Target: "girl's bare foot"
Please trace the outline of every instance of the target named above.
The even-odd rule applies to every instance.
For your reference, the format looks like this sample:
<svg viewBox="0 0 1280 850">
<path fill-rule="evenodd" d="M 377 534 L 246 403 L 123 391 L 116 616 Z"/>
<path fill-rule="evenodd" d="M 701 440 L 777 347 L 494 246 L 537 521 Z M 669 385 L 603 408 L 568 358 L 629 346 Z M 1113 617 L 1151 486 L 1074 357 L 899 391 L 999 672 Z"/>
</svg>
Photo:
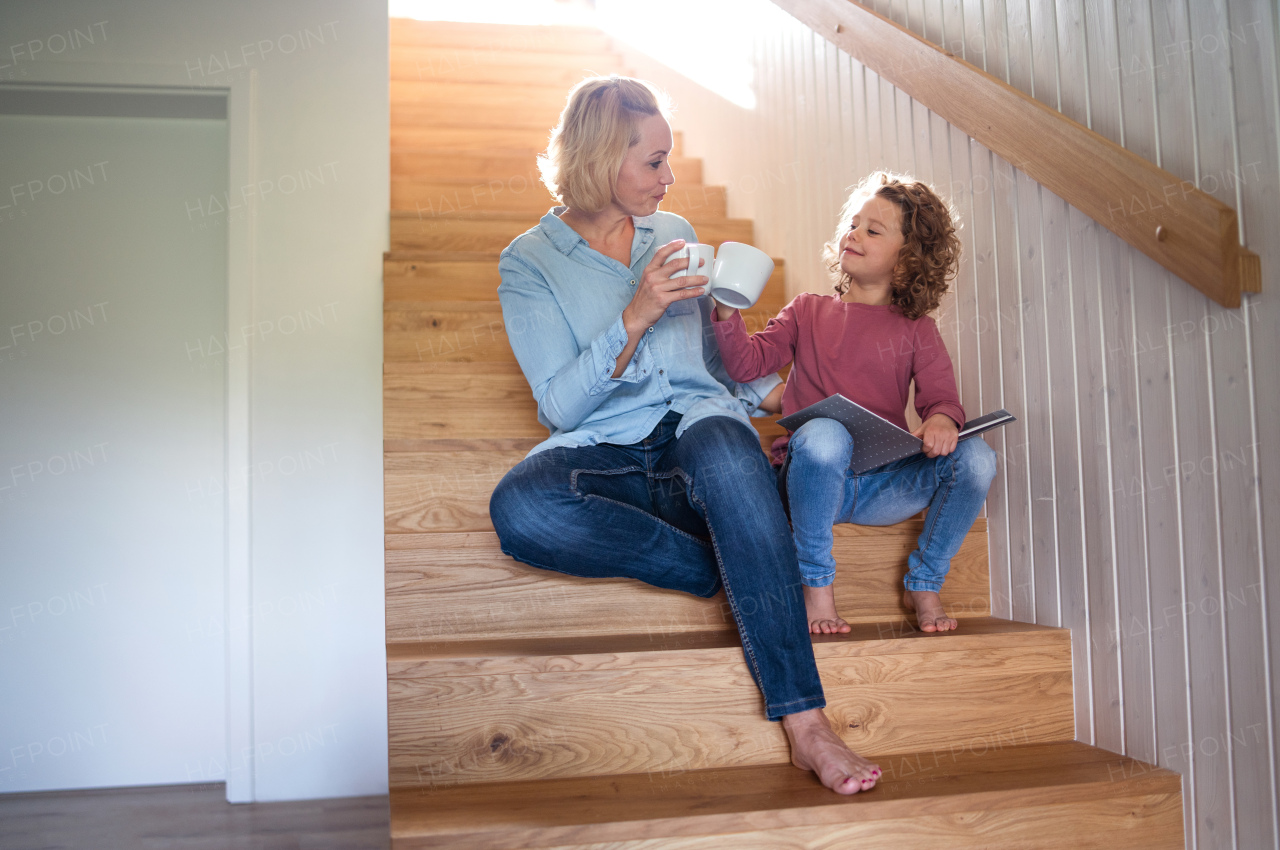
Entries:
<svg viewBox="0 0 1280 850">
<path fill-rule="evenodd" d="M 936 591 L 920 591 L 904 590 L 903 604 L 909 609 L 916 612 L 919 627 L 922 632 L 937 632 L 954 630 L 958 628 L 958 620 L 947 616 L 939 595 Z"/>
<path fill-rule="evenodd" d="M 851 631 L 851 626 L 836 613 L 833 585 L 822 587 L 812 587 L 805 585 L 803 590 L 810 632 L 816 634 L 847 633 Z"/>
<path fill-rule="evenodd" d="M 811 710 L 785 716 L 782 721 L 791 745 L 793 764 L 800 769 L 813 771 L 824 785 L 837 793 L 850 795 L 873 788 L 882 773 L 877 765 L 853 753 L 831 729 L 822 709 Z"/>
</svg>

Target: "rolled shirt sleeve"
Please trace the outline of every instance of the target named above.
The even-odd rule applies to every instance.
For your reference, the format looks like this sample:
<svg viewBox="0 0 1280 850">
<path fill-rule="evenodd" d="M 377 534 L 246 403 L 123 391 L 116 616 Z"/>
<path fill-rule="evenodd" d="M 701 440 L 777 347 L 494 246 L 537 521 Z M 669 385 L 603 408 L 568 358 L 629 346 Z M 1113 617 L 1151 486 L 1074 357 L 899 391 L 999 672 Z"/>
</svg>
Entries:
<svg viewBox="0 0 1280 850">
<path fill-rule="evenodd" d="M 652 357 L 643 336 L 624 372 L 616 378 L 612 377 L 619 356 L 628 341 L 621 314 L 579 354 L 572 330 L 554 295 L 540 273 L 515 256 L 504 255 L 498 264 L 502 281 L 498 291 L 505 324 L 512 349 L 537 402 L 540 420 L 558 430 L 573 430 L 600 405 L 612 390 L 624 383 L 639 383 L 653 372 Z"/>
</svg>

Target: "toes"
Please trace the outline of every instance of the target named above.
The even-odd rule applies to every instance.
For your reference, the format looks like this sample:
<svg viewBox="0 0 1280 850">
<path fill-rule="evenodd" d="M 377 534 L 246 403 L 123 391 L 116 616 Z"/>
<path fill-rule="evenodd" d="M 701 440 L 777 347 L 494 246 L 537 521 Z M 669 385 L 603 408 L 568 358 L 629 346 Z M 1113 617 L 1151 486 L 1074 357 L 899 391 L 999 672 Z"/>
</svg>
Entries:
<svg viewBox="0 0 1280 850">
<path fill-rule="evenodd" d="M 851 795 L 863 790 L 864 782 L 853 776 L 847 776 L 835 784 L 832 789 L 838 793 Z"/>
</svg>

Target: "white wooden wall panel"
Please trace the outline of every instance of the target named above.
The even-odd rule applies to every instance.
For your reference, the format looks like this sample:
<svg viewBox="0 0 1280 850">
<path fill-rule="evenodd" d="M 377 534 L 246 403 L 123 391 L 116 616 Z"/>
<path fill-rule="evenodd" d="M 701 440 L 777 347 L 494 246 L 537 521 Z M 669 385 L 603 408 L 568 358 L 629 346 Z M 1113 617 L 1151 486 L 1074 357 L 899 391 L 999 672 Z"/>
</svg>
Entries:
<svg viewBox="0 0 1280 850">
<path fill-rule="evenodd" d="M 731 115 L 741 135 L 687 134 L 689 148 L 706 158 L 706 182 L 730 184 L 730 207 L 755 216 L 758 242 L 787 261 L 789 291 L 824 291 L 830 286 L 820 256 L 849 186 L 876 167 L 908 172 L 930 182 L 956 206 L 965 250 L 957 279 L 937 318 L 954 360 L 963 403 L 971 414 L 1007 406 L 1021 421 L 989 437 L 1002 462 L 988 501 L 993 613 L 1072 629 L 1078 738 L 1182 772 L 1188 847 L 1278 847 L 1276 702 L 1280 701 L 1280 632 L 1267 619 L 1280 603 L 1280 535 L 1280 369 L 1280 245 L 1280 114 L 1277 73 L 1278 24 L 1274 0 L 873 0 L 867 5 L 1238 209 L 1245 244 L 1262 256 L 1265 291 L 1238 310 L 1222 309 L 976 142 L 764 0 L 751 0 L 741 10 L 761 20 L 754 52 L 758 106 L 749 116 Z M 781 173 L 744 201 L 732 192 L 739 174 L 718 172 L 719 163 L 745 161 L 759 174 Z M 682 102 L 715 112 L 715 100 L 679 78 L 644 66 Z"/>
</svg>

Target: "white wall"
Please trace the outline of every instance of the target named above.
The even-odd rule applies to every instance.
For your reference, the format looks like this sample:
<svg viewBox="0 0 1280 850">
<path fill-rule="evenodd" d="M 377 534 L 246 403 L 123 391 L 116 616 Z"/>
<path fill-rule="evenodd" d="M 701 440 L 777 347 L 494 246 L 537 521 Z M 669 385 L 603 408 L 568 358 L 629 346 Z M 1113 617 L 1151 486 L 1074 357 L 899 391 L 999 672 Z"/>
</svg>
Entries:
<svg viewBox="0 0 1280 850">
<path fill-rule="evenodd" d="M 175 3 L 159 0 L 6 2 L 0 12 L 0 82 L 45 79 L 50 60 L 72 66 L 72 78 L 88 84 L 118 75 L 112 70 L 176 67 L 189 86 L 232 87 L 256 73 L 256 96 L 245 127 L 232 115 L 230 157 L 253 160 L 257 184 L 248 202 L 242 186 L 209 185 L 206 198 L 192 197 L 169 213 L 180 225 L 230 230 L 247 223 L 249 279 L 230 282 L 248 293 L 252 325 L 223 329 L 222 342 L 204 340 L 171 355 L 183 368 L 225 367 L 228 346 L 248 351 L 248 463 L 203 483 L 208 499 L 248 494 L 248 604 L 178 629 L 143 610 L 128 624 L 102 623 L 94 642 L 109 647 L 118 630 L 128 628 L 158 644 L 226 647 L 230 635 L 249 636 L 247 657 L 231 660 L 246 674 L 247 692 L 227 705 L 230 734 L 222 756 L 185 766 L 187 781 L 229 780 L 237 799 L 268 800 L 380 793 L 386 788 L 385 677 L 382 584 L 381 397 L 381 252 L 387 248 L 388 173 L 387 19 L 385 2 Z M 22 567 L 4 554 L 4 601 L 61 590 L 13 583 Z M 69 786 L 100 785 L 99 774 L 87 769 L 58 779 Z M 121 239 L 112 250 L 146 253 L 147 242 Z M 168 469 L 175 487 L 190 484 L 189 469 Z M 176 601 L 199 589 L 177 581 L 170 592 Z M 225 193 L 239 194 L 238 209 L 227 210 Z M 38 687 L 21 698 L 28 707 L 40 700 Z M 158 772 L 137 782 L 174 781 Z M 135 753 L 123 748 L 112 757 L 135 761 Z M 53 664 L 43 663 L 44 676 L 59 676 Z M 196 747 L 214 750 L 212 734 Z M 248 138 L 247 150 L 234 148 L 236 138 Z"/>
<path fill-rule="evenodd" d="M 0 254 L 5 284 L 0 290 L 0 391 L 5 413 L 0 425 L 0 546 L 4 562 L 0 612 L 0 791 L 187 781 L 186 770 L 225 754 L 224 646 L 199 636 L 199 624 L 221 617 L 226 600 L 223 502 L 187 493 L 185 485 L 221 475 L 225 460 L 224 370 L 215 362 L 188 362 L 184 346 L 225 328 L 226 234 L 180 221 L 181 202 L 227 180 L 226 120 L 0 115 L 0 187 Z"/>
<path fill-rule="evenodd" d="M 1274 437 L 1280 414 L 1280 341 L 1277 290 L 1280 274 L 1280 152 L 1277 107 L 1277 12 L 1270 0 L 879 0 L 870 6 L 1226 202 L 1240 213 L 1244 243 L 1263 258 L 1264 291 L 1236 311 L 1221 308 L 804 27 L 758 0 L 734 8 L 758 22 L 755 40 L 758 107 L 745 112 L 655 65 L 636 60 L 637 71 L 667 86 L 681 106 L 675 123 L 687 131 L 686 150 L 706 158 L 707 183 L 741 184 L 744 175 L 794 167 L 796 179 L 754 183 L 755 192 L 730 192 L 730 210 L 755 215 L 760 244 L 786 259 L 791 291 L 826 288 L 818 256 L 848 185 L 877 166 L 911 172 L 945 190 L 960 210 L 966 255 L 956 290 L 941 315 L 968 411 L 1007 407 L 1022 419 L 992 439 L 1002 465 L 989 502 L 993 608 L 999 616 L 1072 628 L 1078 738 L 1182 773 L 1188 847 L 1264 847 L 1277 845 L 1276 711 L 1280 695 L 1280 634 L 1268 617 L 1280 607 L 1280 445 Z"/>
</svg>

